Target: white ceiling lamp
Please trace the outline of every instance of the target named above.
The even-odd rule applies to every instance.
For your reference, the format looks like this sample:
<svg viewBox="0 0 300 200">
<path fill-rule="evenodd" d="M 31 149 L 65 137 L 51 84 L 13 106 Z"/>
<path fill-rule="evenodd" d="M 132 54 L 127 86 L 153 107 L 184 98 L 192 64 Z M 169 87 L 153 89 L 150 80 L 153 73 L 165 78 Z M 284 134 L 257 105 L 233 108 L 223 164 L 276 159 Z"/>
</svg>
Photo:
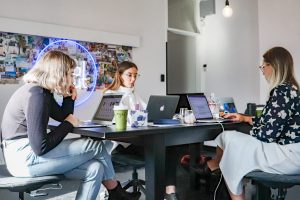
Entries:
<svg viewBox="0 0 300 200">
<path fill-rule="evenodd" d="M 232 16 L 233 12 L 232 8 L 229 6 L 229 0 L 226 0 L 225 2 L 225 6 L 222 11 L 223 16 L 227 18 Z"/>
</svg>

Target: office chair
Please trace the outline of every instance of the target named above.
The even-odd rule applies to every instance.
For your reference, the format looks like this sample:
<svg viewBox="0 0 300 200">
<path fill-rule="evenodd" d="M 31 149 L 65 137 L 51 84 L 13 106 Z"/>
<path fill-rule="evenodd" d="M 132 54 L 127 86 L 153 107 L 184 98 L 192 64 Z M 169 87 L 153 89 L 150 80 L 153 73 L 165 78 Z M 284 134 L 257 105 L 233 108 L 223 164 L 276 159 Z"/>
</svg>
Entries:
<svg viewBox="0 0 300 200">
<path fill-rule="evenodd" d="M 144 195 L 146 191 L 144 185 L 145 187 L 145 181 L 140 179 L 139 179 L 137 171 L 137 169 L 144 167 L 145 165 L 144 159 L 139 156 L 130 154 L 126 154 L 116 153 L 117 154 L 112 154 L 112 160 L 114 164 L 118 165 L 123 167 L 126 166 L 132 167 L 132 179 L 124 183 L 121 184 L 125 186 L 123 188 L 126 190 L 132 187 L 134 192 L 140 191 L 144 193 Z"/>
<path fill-rule="evenodd" d="M 56 184 L 58 185 L 61 180 L 62 180 L 64 176 L 62 175 L 54 175 L 38 177 L 26 178 L 13 177 L 8 171 L 5 164 L 4 165 L 0 165 L 0 189 L 7 189 L 12 192 L 18 192 L 19 194 L 19 200 L 24 200 L 24 194 L 25 192 L 30 194 L 30 195 L 35 197 L 40 196 L 45 196 L 48 194 L 46 193 L 42 193 L 37 190 L 45 185 L 50 184 Z M 0 143 L 1 149 L 0 154 L 5 155 L 3 154 L 2 139 L 2 133 L 0 128 L 0 137 L 1 145 Z M 4 161 L 5 163 L 5 158 Z"/>
<path fill-rule="evenodd" d="M 257 195 L 256 199 L 259 200 L 268 200 L 272 199 L 279 200 L 284 200 L 286 196 L 287 192 L 287 189 L 296 185 L 300 185 L 300 174 L 298 175 L 284 175 L 268 173 L 260 171 L 254 171 L 249 173 L 244 177 L 247 179 L 252 180 L 252 183 L 256 185 L 257 191 Z M 277 189 L 277 194 L 276 192 Z"/>
</svg>

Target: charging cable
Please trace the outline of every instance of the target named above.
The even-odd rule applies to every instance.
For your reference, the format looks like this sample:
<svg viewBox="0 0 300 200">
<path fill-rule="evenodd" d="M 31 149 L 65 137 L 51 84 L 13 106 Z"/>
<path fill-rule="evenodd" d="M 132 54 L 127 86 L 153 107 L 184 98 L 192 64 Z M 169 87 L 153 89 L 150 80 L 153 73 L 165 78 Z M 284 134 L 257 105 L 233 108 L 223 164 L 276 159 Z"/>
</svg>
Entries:
<svg viewBox="0 0 300 200">
<path fill-rule="evenodd" d="M 222 129 L 222 132 L 226 131 L 225 130 L 223 124 L 221 122 L 217 121 L 218 125 L 219 123 Z"/>
<path fill-rule="evenodd" d="M 216 200 L 216 196 L 217 190 L 218 190 L 221 183 L 223 177 L 221 172 L 221 175 L 218 183 L 214 192 L 214 200 Z"/>
</svg>

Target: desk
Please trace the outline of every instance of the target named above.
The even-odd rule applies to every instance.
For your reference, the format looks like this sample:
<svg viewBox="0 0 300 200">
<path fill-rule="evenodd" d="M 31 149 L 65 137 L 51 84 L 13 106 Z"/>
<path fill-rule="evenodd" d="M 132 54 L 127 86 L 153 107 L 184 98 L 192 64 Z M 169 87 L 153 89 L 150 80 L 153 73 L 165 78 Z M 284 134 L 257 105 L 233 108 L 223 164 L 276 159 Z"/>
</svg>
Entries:
<svg viewBox="0 0 300 200">
<path fill-rule="evenodd" d="M 138 145 L 144 146 L 145 152 L 145 158 L 146 196 L 146 200 L 162 200 L 165 192 L 165 150 L 167 146 L 197 143 L 214 139 L 218 134 L 222 132 L 222 127 L 218 124 L 195 124 L 197 125 L 181 126 L 155 127 L 146 127 L 132 128 L 128 127 L 126 131 L 117 131 L 114 126 L 103 128 L 87 128 L 83 129 L 75 128 L 73 132 L 84 136 L 88 136 L 94 138 L 99 138 L 124 142 L 129 142 Z M 223 127 L 227 130 L 237 130 L 243 132 L 249 131 L 249 125 L 238 123 L 225 123 Z"/>
</svg>

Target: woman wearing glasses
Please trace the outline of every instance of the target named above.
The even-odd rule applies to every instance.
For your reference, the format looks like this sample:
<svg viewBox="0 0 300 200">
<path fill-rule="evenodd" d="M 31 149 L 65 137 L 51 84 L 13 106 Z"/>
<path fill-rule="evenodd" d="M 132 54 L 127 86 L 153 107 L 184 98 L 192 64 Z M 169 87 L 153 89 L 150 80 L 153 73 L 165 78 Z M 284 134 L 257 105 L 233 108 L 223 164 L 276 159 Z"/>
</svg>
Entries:
<svg viewBox="0 0 300 200">
<path fill-rule="evenodd" d="M 138 77 L 139 77 L 138 70 L 137 66 L 133 63 L 128 61 L 124 61 L 118 65 L 117 70 L 115 74 L 114 80 L 111 85 L 108 86 L 104 91 L 104 93 L 119 93 L 123 94 L 122 100 L 121 100 L 120 104 L 122 104 L 126 106 L 131 110 L 142 110 L 146 109 L 146 104 L 135 91 L 135 83 Z"/>
<path fill-rule="evenodd" d="M 135 89 L 135 83 L 137 79 L 140 75 L 138 73 L 138 67 L 132 62 L 127 61 L 123 61 L 117 66 L 117 70 L 115 74 L 113 82 L 103 91 L 103 93 L 110 94 L 123 94 L 120 104 L 126 106 L 130 110 L 146 110 L 146 104 L 136 92 Z M 140 155 L 144 153 L 141 147 L 139 147 L 125 143 L 112 141 L 105 141 L 105 146 L 110 154 L 116 147 L 118 152 L 129 153 L 139 154 Z"/>
<path fill-rule="evenodd" d="M 268 50 L 263 56 L 263 63 L 260 67 L 269 85 L 270 91 L 268 100 L 263 110 L 261 117 L 252 118 L 241 114 L 229 114 L 224 117 L 231 118 L 237 121 L 246 122 L 253 125 L 249 135 L 234 131 L 226 131 L 219 135 L 215 140 L 218 145 L 215 158 L 205 163 L 199 171 L 204 174 L 217 173 L 221 170 L 230 192 L 231 198 L 235 200 L 245 200 L 242 182 L 243 177 L 248 173 L 254 170 L 259 170 L 270 173 L 281 174 L 300 174 L 300 104 L 299 85 L 295 78 L 294 73 L 293 59 L 290 53 L 285 49 L 281 47 L 275 47 Z"/>
<path fill-rule="evenodd" d="M 128 61 L 124 61 L 118 65 L 118 67 L 113 83 L 109 87 L 104 90 L 105 93 L 122 93 L 124 94 L 120 103 L 126 106 L 131 110 L 137 110 L 135 109 L 146 110 L 146 104 L 135 91 L 134 88 L 136 80 L 139 76 L 137 66 L 133 63 Z M 166 194 L 164 198 L 166 200 L 176 200 L 178 199 L 175 193 L 176 191 L 175 184 L 176 186 L 176 168 L 178 163 L 179 151 L 175 148 L 167 148 L 166 151 Z M 106 148 L 110 153 L 116 148 L 117 152 L 122 153 L 136 154 L 140 155 L 144 155 L 143 147 L 132 145 L 125 143 L 119 143 L 112 141 L 105 141 Z"/>
</svg>

